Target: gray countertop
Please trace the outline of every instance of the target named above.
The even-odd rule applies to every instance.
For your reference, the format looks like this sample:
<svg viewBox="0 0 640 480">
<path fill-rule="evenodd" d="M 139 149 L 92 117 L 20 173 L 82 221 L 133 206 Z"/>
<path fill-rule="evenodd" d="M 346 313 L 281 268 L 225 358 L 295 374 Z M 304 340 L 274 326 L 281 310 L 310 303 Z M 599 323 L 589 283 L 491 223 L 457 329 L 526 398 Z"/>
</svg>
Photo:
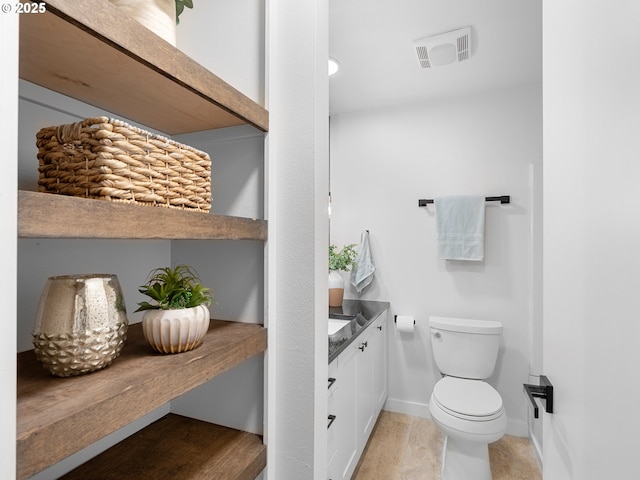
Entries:
<svg viewBox="0 0 640 480">
<path fill-rule="evenodd" d="M 334 318 L 350 320 L 350 324 L 347 327 L 340 330 L 340 335 L 330 337 L 329 342 L 329 364 L 368 327 L 376 320 L 379 315 L 386 311 L 389 307 L 389 302 L 374 301 L 366 300 L 344 300 L 341 307 L 329 307 L 329 317 Z"/>
</svg>

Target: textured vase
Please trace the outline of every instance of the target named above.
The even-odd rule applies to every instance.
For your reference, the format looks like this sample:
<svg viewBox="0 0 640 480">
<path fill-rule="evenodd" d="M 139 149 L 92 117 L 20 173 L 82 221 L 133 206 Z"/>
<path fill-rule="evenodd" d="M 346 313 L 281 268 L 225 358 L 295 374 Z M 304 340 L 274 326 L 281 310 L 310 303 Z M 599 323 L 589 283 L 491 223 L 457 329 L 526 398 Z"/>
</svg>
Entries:
<svg viewBox="0 0 640 480">
<path fill-rule="evenodd" d="M 145 310 L 142 321 L 143 333 L 146 340 L 153 349 L 161 353 L 179 353 L 191 350 L 201 345 L 210 323 L 210 311 L 204 304 L 195 307 L 183 309 L 159 310 Z"/>
<path fill-rule="evenodd" d="M 110 2 L 117 6 L 127 15 L 131 17 L 172 45 L 176 46 L 176 7 L 175 0 L 110 0 Z"/>
<path fill-rule="evenodd" d="M 328 279 L 329 297 L 329 307 L 338 307 L 342 306 L 344 294 L 344 278 L 338 271 L 334 270 L 330 270 Z"/>
<path fill-rule="evenodd" d="M 88 275 L 70 275 L 51 277 L 45 283 L 37 310 L 33 334 L 34 351 L 38 359 L 52 374 L 63 377 L 79 375 L 95 371 L 107 367 L 119 356 L 125 341 L 128 325 L 125 304 L 117 276 L 109 274 L 90 274 Z"/>
</svg>

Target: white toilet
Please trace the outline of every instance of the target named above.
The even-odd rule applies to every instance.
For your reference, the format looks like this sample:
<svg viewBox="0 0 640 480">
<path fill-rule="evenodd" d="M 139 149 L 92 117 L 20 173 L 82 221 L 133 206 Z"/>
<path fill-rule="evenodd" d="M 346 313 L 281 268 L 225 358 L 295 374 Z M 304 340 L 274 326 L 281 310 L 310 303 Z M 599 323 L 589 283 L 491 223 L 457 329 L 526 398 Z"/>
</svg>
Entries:
<svg viewBox="0 0 640 480">
<path fill-rule="evenodd" d="M 441 480 L 492 480 L 488 451 L 488 444 L 498 440 L 506 433 L 507 419 L 501 396 L 492 386 L 482 380 L 493 374 L 498 354 L 503 325 L 499 322 L 493 321 L 440 317 L 430 317 L 431 343 L 436 364 L 443 377 L 435 385 L 429 404 L 432 421 L 442 429 L 446 436 L 442 459 Z"/>
</svg>

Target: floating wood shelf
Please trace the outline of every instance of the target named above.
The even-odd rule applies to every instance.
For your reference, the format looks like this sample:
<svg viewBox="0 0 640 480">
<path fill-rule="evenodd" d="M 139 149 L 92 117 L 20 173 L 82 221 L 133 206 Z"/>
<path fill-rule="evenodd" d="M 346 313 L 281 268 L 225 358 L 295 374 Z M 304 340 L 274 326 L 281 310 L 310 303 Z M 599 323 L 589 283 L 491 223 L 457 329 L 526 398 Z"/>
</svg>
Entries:
<svg viewBox="0 0 640 480">
<path fill-rule="evenodd" d="M 64 476 L 60 480 L 86 480 L 91 478 L 103 480 L 133 479 L 137 480 L 214 479 L 254 480 L 266 466 L 266 449 L 260 437 L 252 434 L 176 415 L 171 414 L 164 417 Z"/>
<path fill-rule="evenodd" d="M 210 329 L 202 345 L 193 351 L 172 355 L 155 354 L 144 340 L 140 323 L 130 326 L 126 343 L 121 355 L 108 368 L 90 374 L 67 378 L 54 377 L 39 364 L 32 350 L 18 354 L 17 399 L 17 479 L 24 479 L 89 445 L 251 357 L 266 350 L 266 329 L 261 325 L 212 320 Z"/>
<path fill-rule="evenodd" d="M 268 131 L 268 111 L 170 44 L 122 13 L 120 9 L 106 0 L 79 2 L 75 0 L 47 0 L 45 14 L 25 14 L 20 16 L 20 78 L 77 99 L 170 135 L 247 124 L 264 131 Z"/>
<path fill-rule="evenodd" d="M 92 199 L 87 199 L 54 194 L 25 191 L 19 191 L 18 202 L 18 236 L 28 238 L 92 238 L 125 239 L 206 239 L 255 240 L 265 240 L 267 235 L 267 222 L 263 220 L 157 207 L 135 205 Z"/>
</svg>

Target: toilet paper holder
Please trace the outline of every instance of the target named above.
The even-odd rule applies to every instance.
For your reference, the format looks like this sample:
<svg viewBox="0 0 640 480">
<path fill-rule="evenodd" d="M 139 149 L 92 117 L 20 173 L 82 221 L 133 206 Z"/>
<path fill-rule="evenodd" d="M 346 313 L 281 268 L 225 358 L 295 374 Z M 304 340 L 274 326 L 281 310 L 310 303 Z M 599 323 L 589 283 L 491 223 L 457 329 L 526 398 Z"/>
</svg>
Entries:
<svg viewBox="0 0 640 480">
<path fill-rule="evenodd" d="M 394 315 L 394 323 L 397 323 L 397 319 L 398 315 Z M 413 321 L 414 326 L 416 322 L 415 323 L 415 318 Z"/>
<path fill-rule="evenodd" d="M 540 374 L 540 385 L 523 384 L 524 390 L 528 397 L 534 409 L 534 419 L 539 417 L 538 407 L 534 397 L 545 399 L 545 411 L 548 413 L 553 413 L 553 386 L 546 376 Z"/>
</svg>

